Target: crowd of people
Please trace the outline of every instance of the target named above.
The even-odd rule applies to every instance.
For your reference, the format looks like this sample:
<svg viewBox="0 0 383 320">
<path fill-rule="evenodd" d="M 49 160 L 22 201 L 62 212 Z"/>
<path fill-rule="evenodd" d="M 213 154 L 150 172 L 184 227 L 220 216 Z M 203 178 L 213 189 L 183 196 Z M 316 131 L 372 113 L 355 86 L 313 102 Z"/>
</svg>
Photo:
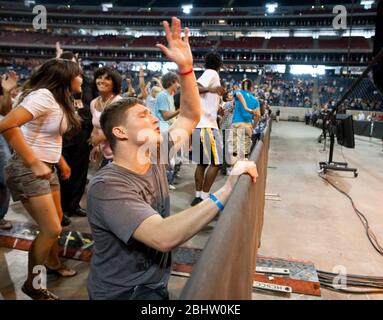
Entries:
<svg viewBox="0 0 383 320">
<path fill-rule="evenodd" d="M 313 83 L 312 80 L 306 79 L 299 79 L 296 77 L 284 77 L 280 74 L 274 73 L 275 74 L 263 76 L 257 89 L 257 95 L 261 98 L 265 99 L 268 105 L 287 107 L 299 107 L 312 108 Z"/>
<path fill-rule="evenodd" d="M 167 58 L 178 66 L 178 70 L 146 82 L 143 69 L 139 74 L 139 89 L 135 91 L 130 80 L 125 91 L 121 90 L 123 77 L 114 68 L 102 67 L 94 72 L 93 80 L 83 73 L 79 57 L 71 52 L 62 52 L 58 47 L 57 58 L 47 60 L 37 67 L 19 88 L 17 72 L 10 71 L 3 75 L 1 83 L 0 106 L 2 117 L 0 121 L 0 229 L 12 229 L 12 224 L 5 219 L 11 195 L 14 201 L 20 200 L 24 208 L 37 224 L 39 231 L 28 252 L 28 276 L 22 287 L 23 293 L 36 300 L 58 300 L 58 296 L 35 282 L 36 266 L 43 266 L 47 272 L 64 278 L 75 276 L 77 272 L 64 264 L 59 257 L 58 239 L 63 227 L 70 224 L 69 216 L 87 216 L 94 241 L 94 248 L 88 281 L 89 299 L 168 299 L 167 285 L 170 276 L 171 250 L 195 235 L 222 211 L 236 181 L 235 176 L 247 174 L 256 182 L 257 172 L 255 164 L 248 160 L 254 137 L 258 138 L 267 120 L 263 102 L 254 97 L 254 84 L 246 78 L 237 89 L 221 87 L 219 72 L 223 64 L 220 55 L 212 51 L 205 58 L 205 71 L 197 80 L 193 68 L 193 58 L 189 44 L 187 27 L 181 38 L 181 21 L 172 17 L 172 26 L 164 22 L 167 45 L 157 45 Z M 182 157 L 184 146 L 195 164 L 195 196 L 189 208 L 170 216 L 170 203 L 169 190 L 177 173 L 175 160 Z M 223 187 L 211 194 L 211 188 L 225 160 L 231 172 Z M 89 162 L 98 170 L 88 183 L 87 178 Z M 81 208 L 80 202 L 87 184 L 87 208 Z M 234 134 L 222 136 L 221 127 L 232 130 Z M 230 157 L 223 157 L 223 141 L 227 147 Z"/>
<path fill-rule="evenodd" d="M 383 110 L 383 95 L 379 92 L 370 79 L 362 79 L 359 85 L 354 90 L 350 97 L 343 102 L 347 107 L 347 109 L 356 110 L 371 111 L 371 112 Z M 355 78 L 343 78 L 327 77 L 329 78 L 319 79 L 319 98 L 322 105 L 329 101 L 330 105 L 334 105 L 342 96 L 355 80 Z"/>
</svg>

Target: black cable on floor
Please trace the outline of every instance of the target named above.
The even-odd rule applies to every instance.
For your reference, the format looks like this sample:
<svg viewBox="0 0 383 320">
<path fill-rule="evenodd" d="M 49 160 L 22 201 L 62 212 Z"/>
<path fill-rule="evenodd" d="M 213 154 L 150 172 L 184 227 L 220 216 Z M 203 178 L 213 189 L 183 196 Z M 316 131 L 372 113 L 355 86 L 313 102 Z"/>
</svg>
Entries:
<svg viewBox="0 0 383 320">
<path fill-rule="evenodd" d="M 334 284 L 334 278 L 341 276 L 338 274 L 317 270 L 318 278 L 321 286 L 334 291 L 353 294 L 372 294 L 383 293 L 383 277 L 368 276 L 362 275 L 345 275 L 346 283 L 347 287 L 341 287 L 343 286 L 336 287 Z M 380 255 L 383 255 L 383 250 L 372 230 L 370 229 L 368 220 L 356 207 L 352 197 L 329 180 L 320 173 L 319 172 L 319 177 L 328 183 L 338 191 L 347 197 L 350 201 L 355 212 L 365 228 L 367 237 L 374 248 Z M 349 287 L 358 287 L 359 289 L 353 289 Z M 360 289 L 361 286 L 364 289 Z"/>
<path fill-rule="evenodd" d="M 360 289 L 341 288 L 333 288 L 335 287 L 331 284 L 326 284 L 321 282 L 321 286 L 325 287 L 327 289 L 339 292 L 347 293 L 352 294 L 379 294 L 383 293 L 383 290 L 381 289 L 364 289 L 366 290 Z"/>
<path fill-rule="evenodd" d="M 343 147 L 341 144 L 341 152 L 344 162 L 347 163 L 348 162 L 345 157 L 343 151 Z"/>
<path fill-rule="evenodd" d="M 339 281 L 339 277 L 343 275 L 317 270 L 318 278 L 320 283 L 323 287 L 331 290 L 336 291 L 347 293 L 358 294 L 368 294 L 383 293 L 383 282 L 382 278 L 370 276 L 352 275 L 344 274 L 344 285 L 336 285 Z"/>
<path fill-rule="evenodd" d="M 332 186 L 338 191 L 347 197 L 350 201 L 354 210 L 358 217 L 361 221 L 366 231 L 366 234 L 370 242 L 375 249 L 379 254 L 383 256 L 383 249 L 372 230 L 370 228 L 369 223 L 366 217 L 357 209 L 351 196 L 346 193 L 325 177 L 319 173 L 319 177 L 321 178 Z"/>
</svg>

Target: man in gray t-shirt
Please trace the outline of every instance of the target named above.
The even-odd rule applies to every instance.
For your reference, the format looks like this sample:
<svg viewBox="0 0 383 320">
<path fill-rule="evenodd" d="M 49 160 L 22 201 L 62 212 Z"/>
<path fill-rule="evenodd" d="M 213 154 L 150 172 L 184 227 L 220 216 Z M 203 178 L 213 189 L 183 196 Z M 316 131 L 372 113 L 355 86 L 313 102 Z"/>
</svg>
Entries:
<svg viewBox="0 0 383 320">
<path fill-rule="evenodd" d="M 131 288 L 143 284 L 152 289 L 160 289 L 166 287 L 170 275 L 171 257 L 170 252 L 164 253 L 151 248 L 136 240 L 132 236 L 136 228 L 146 219 L 152 215 L 159 214 L 164 218 L 168 217 L 170 213 L 169 191 L 163 165 L 152 165 L 146 173 L 141 175 L 112 163 L 102 169 L 90 183 L 88 192 L 91 196 L 88 203 L 88 209 L 92 214 L 88 216 L 95 242 L 94 254 L 91 263 L 88 288 L 91 298 L 113 299 L 127 297 L 131 294 Z"/>
<path fill-rule="evenodd" d="M 168 147 L 167 140 L 160 132 L 158 119 L 152 115 L 149 109 L 133 98 L 123 99 L 108 106 L 101 115 L 100 122 L 103 131 L 113 151 L 113 162 L 98 172 L 88 186 L 88 217 L 95 243 L 95 248 L 91 263 L 88 285 L 90 299 L 168 299 L 167 286 L 170 274 L 171 260 L 170 251 L 185 242 L 197 233 L 214 218 L 227 200 L 236 180 L 233 176 L 229 177 L 224 186 L 208 199 L 196 206 L 185 210 L 175 215 L 169 216 L 169 194 L 165 168 L 163 163 L 174 155 L 189 138 L 200 118 L 201 110 L 199 95 L 193 68 L 193 60 L 188 40 L 188 29 L 185 30 L 185 37 L 181 39 L 181 21 L 172 17 L 172 30 L 166 21 L 164 25 L 168 48 L 161 44 L 157 45 L 167 57 L 178 65 L 181 88 L 181 99 L 179 115 L 167 133 L 171 142 Z M 250 174 L 255 182 L 257 174 L 255 164 L 249 162 L 241 168 L 234 167 L 233 172 Z M 158 157 L 154 157 L 153 147 L 160 150 Z M 158 159 L 161 161 L 145 161 L 152 158 Z"/>
</svg>

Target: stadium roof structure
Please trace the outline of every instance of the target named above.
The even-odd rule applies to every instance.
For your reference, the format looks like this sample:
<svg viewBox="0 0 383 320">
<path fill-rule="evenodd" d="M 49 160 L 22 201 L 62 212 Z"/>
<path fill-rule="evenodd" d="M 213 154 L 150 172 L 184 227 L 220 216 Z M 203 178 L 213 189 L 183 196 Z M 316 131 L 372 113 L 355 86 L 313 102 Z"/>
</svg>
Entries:
<svg viewBox="0 0 383 320">
<path fill-rule="evenodd" d="M 216 0 L 212 1 L 206 0 L 186 0 L 182 1 L 166 0 L 140 0 L 140 7 L 179 7 L 184 4 L 192 4 L 195 8 L 210 7 L 220 8 L 231 7 L 235 8 L 242 7 L 264 7 L 266 3 L 277 2 L 279 6 L 313 6 L 345 4 L 351 4 L 353 0 L 262 0 L 254 1 L 244 0 Z M 36 4 L 45 4 L 83 6 L 97 6 L 103 3 L 111 3 L 117 7 L 137 7 L 137 2 L 129 0 L 105 0 L 101 1 L 85 0 L 36 0 Z M 14 2 L 24 2 L 24 0 L 17 0 Z M 359 1 L 355 1 L 355 4 L 359 4 Z"/>
</svg>

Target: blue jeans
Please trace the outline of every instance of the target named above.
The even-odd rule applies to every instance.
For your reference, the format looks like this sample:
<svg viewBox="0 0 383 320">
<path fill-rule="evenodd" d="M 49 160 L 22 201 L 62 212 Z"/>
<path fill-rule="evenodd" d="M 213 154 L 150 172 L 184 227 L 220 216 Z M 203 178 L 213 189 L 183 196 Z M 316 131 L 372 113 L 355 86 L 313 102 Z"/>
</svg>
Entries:
<svg viewBox="0 0 383 320">
<path fill-rule="evenodd" d="M 166 288 L 151 289 L 144 286 L 138 286 L 136 287 L 131 289 L 126 292 L 121 294 L 117 297 L 114 297 L 113 300 L 160 300 L 165 301 L 169 300 L 169 296 L 168 289 Z M 92 300 L 98 300 L 98 298 L 94 299 L 89 293 L 89 299 Z"/>
<path fill-rule="evenodd" d="M 0 137 L 0 219 L 3 219 L 7 212 L 9 207 L 10 195 L 9 191 L 5 183 L 5 174 L 4 169 L 10 156 L 10 152 L 7 144 L 5 140 L 1 134 Z"/>
<path fill-rule="evenodd" d="M 167 176 L 168 184 L 171 185 L 174 183 L 174 179 L 175 175 L 174 168 L 171 164 L 167 164 L 169 165 L 166 165 L 166 172 Z"/>
</svg>

